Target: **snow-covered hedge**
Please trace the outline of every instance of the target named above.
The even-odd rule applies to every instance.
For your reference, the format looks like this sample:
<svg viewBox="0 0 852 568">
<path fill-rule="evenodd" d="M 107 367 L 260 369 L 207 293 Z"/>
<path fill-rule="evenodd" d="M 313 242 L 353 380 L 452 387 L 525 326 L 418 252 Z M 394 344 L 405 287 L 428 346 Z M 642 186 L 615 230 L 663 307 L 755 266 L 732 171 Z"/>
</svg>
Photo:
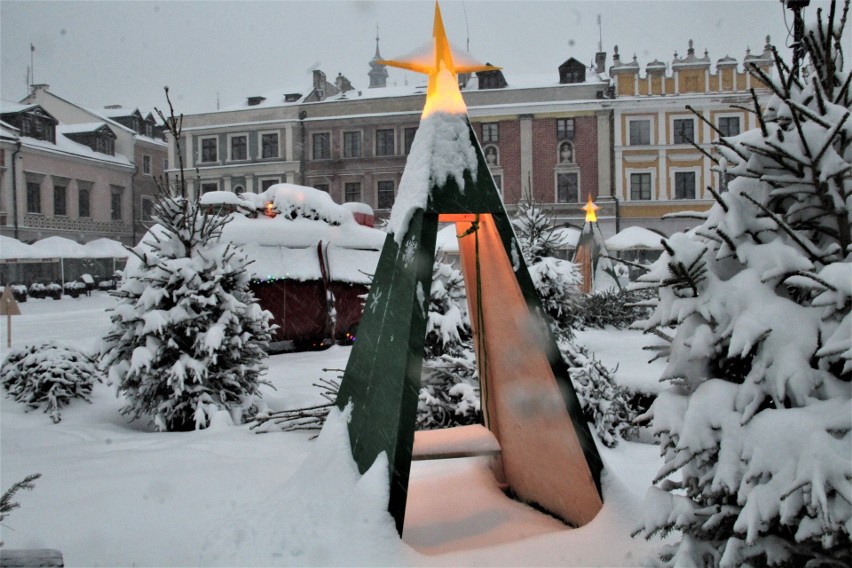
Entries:
<svg viewBox="0 0 852 568">
<path fill-rule="evenodd" d="M 60 409 L 76 398 L 88 401 L 94 384 L 102 381 L 102 375 L 93 359 L 77 349 L 61 346 L 51 341 L 42 344 L 30 345 L 10 351 L 0 368 L 0 381 L 7 392 L 7 397 L 26 405 L 35 410 L 44 404 L 44 412 L 48 413 L 56 424 L 61 420 Z"/>
</svg>

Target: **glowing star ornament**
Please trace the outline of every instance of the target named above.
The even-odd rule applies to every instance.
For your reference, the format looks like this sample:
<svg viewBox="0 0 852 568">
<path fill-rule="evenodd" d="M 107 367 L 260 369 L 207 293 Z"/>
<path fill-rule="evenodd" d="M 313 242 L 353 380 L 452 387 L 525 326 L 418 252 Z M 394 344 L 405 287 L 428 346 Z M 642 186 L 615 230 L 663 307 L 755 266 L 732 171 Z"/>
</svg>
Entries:
<svg viewBox="0 0 852 568">
<path fill-rule="evenodd" d="M 582 208 L 585 212 L 586 210 L 585 222 L 597 222 L 597 218 L 596 211 L 600 209 L 592 200 L 591 196 L 589 196 L 587 204 Z"/>
<path fill-rule="evenodd" d="M 499 70 L 499 68 L 481 63 L 452 49 L 446 35 L 439 6 L 436 1 L 433 30 L 433 42 L 424 49 L 397 60 L 383 60 L 378 63 L 429 75 L 428 76 L 427 97 L 422 116 L 426 117 L 435 112 L 445 112 L 453 114 L 466 114 L 467 109 L 458 86 L 457 74 Z"/>
</svg>

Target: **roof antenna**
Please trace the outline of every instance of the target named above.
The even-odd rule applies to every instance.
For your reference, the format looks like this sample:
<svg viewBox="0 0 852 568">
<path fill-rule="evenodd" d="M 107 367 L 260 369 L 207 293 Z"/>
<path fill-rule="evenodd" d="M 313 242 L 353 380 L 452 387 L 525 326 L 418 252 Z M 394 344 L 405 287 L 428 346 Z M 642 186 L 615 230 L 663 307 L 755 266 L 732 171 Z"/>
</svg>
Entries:
<svg viewBox="0 0 852 568">
<path fill-rule="evenodd" d="M 465 20 L 466 30 L 466 50 L 469 55 L 470 51 L 469 46 L 470 42 L 469 33 L 468 20 L 466 10 L 466 6 L 463 0 L 462 3 Z"/>
<path fill-rule="evenodd" d="M 597 14 L 597 22 L 599 29 L 599 40 L 598 51 L 601 52 L 603 51 L 602 46 L 602 22 L 601 13 Z"/>
</svg>

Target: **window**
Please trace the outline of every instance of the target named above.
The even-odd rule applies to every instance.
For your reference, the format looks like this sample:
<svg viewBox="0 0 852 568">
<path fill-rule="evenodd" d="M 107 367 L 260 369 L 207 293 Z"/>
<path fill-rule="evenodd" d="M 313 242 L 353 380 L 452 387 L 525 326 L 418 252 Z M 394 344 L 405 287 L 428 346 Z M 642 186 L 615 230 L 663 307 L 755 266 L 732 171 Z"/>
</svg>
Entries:
<svg viewBox="0 0 852 568">
<path fill-rule="evenodd" d="M 205 182 L 201 184 L 201 194 L 205 194 L 211 192 L 219 190 L 218 182 Z"/>
<path fill-rule="evenodd" d="M 629 145 L 651 145 L 651 140 L 650 132 L 651 120 L 633 120 L 629 122 Z"/>
<path fill-rule="evenodd" d="M 261 135 L 261 158 L 265 159 L 268 158 L 279 158 L 279 138 L 278 133 L 265 133 Z"/>
<path fill-rule="evenodd" d="M 675 186 L 675 199 L 695 199 L 696 192 L 695 185 L 696 176 L 694 171 L 687 172 L 675 172 L 674 176 Z"/>
<path fill-rule="evenodd" d="M 557 135 L 557 140 L 565 140 L 570 141 L 574 140 L 575 134 L 575 124 L 573 118 L 556 119 Z"/>
<path fill-rule="evenodd" d="M 169 169 L 169 163 L 168 159 L 164 159 L 163 162 L 163 170 L 166 171 Z"/>
<path fill-rule="evenodd" d="M 379 181 L 377 184 L 377 205 L 378 209 L 389 209 L 393 207 L 394 201 L 394 181 Z"/>
<path fill-rule="evenodd" d="M 265 191 L 266 190 L 272 186 L 277 184 L 280 183 L 278 178 L 273 178 L 269 179 L 265 179 L 261 180 L 261 191 Z"/>
<path fill-rule="evenodd" d="M 675 119 L 673 122 L 673 144 L 691 144 L 694 140 L 694 121 L 691 119 Z"/>
<path fill-rule="evenodd" d="M 404 128 L 404 145 L 405 155 L 410 154 L 412 145 L 418 128 L 414 127 L 412 128 Z"/>
<path fill-rule="evenodd" d="M 316 184 L 315 183 L 314 188 L 320 191 L 322 191 L 326 193 L 329 193 L 329 185 L 327 184 Z"/>
<path fill-rule="evenodd" d="M 94 147 L 93 149 L 97 152 L 109 155 L 114 155 L 114 140 L 107 136 L 102 134 L 98 134 L 94 140 Z"/>
<path fill-rule="evenodd" d="M 111 186 L 111 219 L 117 221 L 122 220 L 123 188 L 116 186 Z"/>
<path fill-rule="evenodd" d="M 247 136 L 243 135 L 230 137 L 230 158 L 232 161 L 239 160 L 245 160 L 248 158 L 247 151 Z"/>
<path fill-rule="evenodd" d="M 141 215 L 140 219 L 143 221 L 147 221 L 151 220 L 154 210 L 154 203 L 153 199 L 149 197 L 143 196 L 141 199 Z"/>
<path fill-rule="evenodd" d="M 313 159 L 317 160 L 320 159 L 330 159 L 330 133 L 324 132 L 326 133 L 314 133 L 312 136 Z"/>
<path fill-rule="evenodd" d="M 484 147 L 484 154 L 486 162 L 489 166 L 497 166 L 499 163 L 499 153 L 497 147 L 492 145 Z"/>
<path fill-rule="evenodd" d="M 54 203 L 54 216 L 67 216 L 67 186 L 54 183 L 53 193 Z"/>
<path fill-rule="evenodd" d="M 395 152 L 394 129 L 381 129 L 376 131 L 376 156 L 387 156 L 394 155 Z"/>
<path fill-rule="evenodd" d="M 90 217 L 90 197 L 92 184 L 78 181 L 78 216 L 82 218 L 86 218 Z"/>
<path fill-rule="evenodd" d="M 217 161 L 217 138 L 205 138 L 201 140 L 201 162 L 213 162 Z"/>
<path fill-rule="evenodd" d="M 143 174 L 147 175 L 151 175 L 151 157 L 147 155 L 143 155 L 143 161 L 142 166 Z"/>
<path fill-rule="evenodd" d="M 344 158 L 361 158 L 361 132 L 355 131 L 353 132 L 343 132 L 343 139 L 344 145 L 343 154 Z"/>
<path fill-rule="evenodd" d="M 720 117 L 718 120 L 718 128 L 722 137 L 734 136 L 740 134 L 740 117 Z"/>
<path fill-rule="evenodd" d="M 557 203 L 574 203 L 578 202 L 579 198 L 578 177 L 578 173 L 561 173 L 557 175 Z"/>
<path fill-rule="evenodd" d="M 499 123 L 482 123 L 482 143 L 497 143 L 499 140 Z"/>
<path fill-rule="evenodd" d="M 27 192 L 27 213 L 41 213 L 41 185 L 37 182 L 27 182 L 26 186 Z"/>
<path fill-rule="evenodd" d="M 344 202 L 356 202 L 361 200 L 361 184 L 358 182 L 349 182 L 344 184 Z"/>
<path fill-rule="evenodd" d="M 632 173 L 630 178 L 631 200 L 651 200 L 651 173 Z"/>
</svg>

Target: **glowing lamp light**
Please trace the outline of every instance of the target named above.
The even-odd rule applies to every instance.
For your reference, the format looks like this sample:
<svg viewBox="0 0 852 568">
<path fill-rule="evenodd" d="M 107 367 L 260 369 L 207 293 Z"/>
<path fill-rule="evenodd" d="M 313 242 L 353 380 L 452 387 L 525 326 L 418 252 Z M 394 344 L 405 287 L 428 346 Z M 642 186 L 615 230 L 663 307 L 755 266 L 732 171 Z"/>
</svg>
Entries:
<svg viewBox="0 0 852 568">
<path fill-rule="evenodd" d="M 451 114 L 466 114 L 466 106 L 459 90 L 457 74 L 498 70 L 498 67 L 481 64 L 468 58 L 463 62 L 456 62 L 445 31 L 438 2 L 436 0 L 433 30 L 434 41 L 429 50 L 401 60 L 383 60 L 379 63 L 428 75 L 427 97 L 422 116 L 424 118 L 435 112 L 443 112 Z"/>
<path fill-rule="evenodd" d="M 264 214 L 269 217 L 274 218 L 277 214 L 277 212 L 272 201 L 266 203 L 266 205 L 264 210 Z"/>
<path fill-rule="evenodd" d="M 597 218 L 596 211 L 600 209 L 592 200 L 591 196 L 589 195 L 587 204 L 582 208 L 586 212 L 585 221 L 588 222 L 597 222 Z"/>
</svg>

